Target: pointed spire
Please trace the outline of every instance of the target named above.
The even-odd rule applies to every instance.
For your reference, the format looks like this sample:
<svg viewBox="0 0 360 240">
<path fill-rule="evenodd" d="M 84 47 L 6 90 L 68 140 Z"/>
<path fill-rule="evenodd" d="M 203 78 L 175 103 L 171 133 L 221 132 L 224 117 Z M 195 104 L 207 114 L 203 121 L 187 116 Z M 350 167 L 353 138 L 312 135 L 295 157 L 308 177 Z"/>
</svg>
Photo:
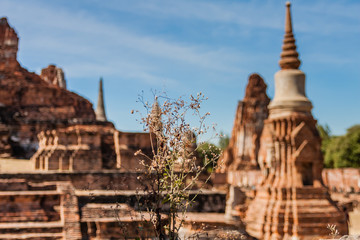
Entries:
<svg viewBox="0 0 360 240">
<path fill-rule="evenodd" d="M 151 125 L 150 130 L 154 132 L 158 132 L 161 131 L 162 127 L 161 116 L 161 109 L 158 102 L 158 98 L 156 97 L 155 96 L 155 100 L 152 106 L 152 109 L 150 115 Z"/>
<path fill-rule="evenodd" d="M 153 118 L 154 117 L 159 118 L 161 114 L 161 110 L 157 99 L 159 98 L 155 97 L 155 100 L 152 106 L 151 114 Z"/>
<path fill-rule="evenodd" d="M 105 112 L 104 102 L 103 93 L 103 80 L 104 79 L 100 78 L 99 85 L 98 101 L 97 105 L 96 114 L 96 119 L 97 121 L 101 121 L 106 122 L 107 120 Z"/>
<path fill-rule="evenodd" d="M 292 30 L 291 14 L 290 9 L 290 2 L 286 2 L 286 9 L 285 28 L 285 32 L 282 49 L 281 58 L 279 62 L 281 69 L 298 69 L 301 63 L 299 59 L 298 58 L 298 53 L 296 50 L 295 39 Z"/>
</svg>

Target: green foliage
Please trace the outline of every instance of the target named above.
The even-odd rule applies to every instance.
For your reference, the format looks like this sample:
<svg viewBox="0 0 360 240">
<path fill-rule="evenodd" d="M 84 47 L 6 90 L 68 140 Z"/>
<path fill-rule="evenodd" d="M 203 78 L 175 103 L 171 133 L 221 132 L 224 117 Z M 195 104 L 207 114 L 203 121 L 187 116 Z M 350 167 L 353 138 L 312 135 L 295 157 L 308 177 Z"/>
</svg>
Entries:
<svg viewBox="0 0 360 240">
<path fill-rule="evenodd" d="M 220 135 L 219 139 L 219 143 L 218 144 L 220 149 L 222 150 L 226 149 L 226 148 L 229 144 L 229 140 L 230 140 L 229 136 L 221 132 Z"/>
<path fill-rule="evenodd" d="M 334 136 L 329 139 L 325 147 L 323 140 L 323 142 L 322 149 L 324 153 L 324 166 L 327 168 L 334 168 L 335 166 L 335 161 L 339 162 L 340 155 L 339 157 L 340 146 L 339 144 L 341 140 L 341 137 L 338 137 Z"/>
<path fill-rule="evenodd" d="M 317 127 L 318 130 L 321 138 L 322 140 L 322 145 L 321 149 L 323 153 L 324 154 L 325 154 L 327 147 L 331 139 L 331 131 L 328 125 L 327 124 L 323 126 L 323 125 L 318 124 Z"/>
<path fill-rule="evenodd" d="M 197 151 L 199 158 L 203 160 L 204 167 L 205 166 L 207 166 L 207 172 L 212 172 L 213 170 L 213 166 L 215 166 L 217 161 L 218 160 L 222 150 L 220 148 L 213 144 L 208 142 L 204 142 L 198 146 Z M 215 164 L 208 164 L 206 163 L 211 162 Z"/>
<path fill-rule="evenodd" d="M 318 123 L 317 128 L 322 139 L 323 140 L 328 140 L 331 136 L 331 132 L 330 128 L 326 123 L 324 126 L 319 124 Z"/>
<path fill-rule="evenodd" d="M 197 153 L 200 158 L 203 162 L 204 166 L 206 165 L 207 172 L 211 173 L 219 158 L 223 150 L 226 149 L 229 144 L 229 140 L 230 140 L 229 136 L 222 132 L 219 134 L 219 138 L 218 147 L 214 144 L 207 142 L 200 143 L 197 149 Z M 215 164 L 207 164 L 207 162 L 210 162 Z"/>
<path fill-rule="evenodd" d="M 324 156 L 324 161 L 325 167 L 333 168 L 356 167 L 360 167 L 360 125 L 354 125 L 348 129 L 346 134 L 342 136 L 329 136 L 329 138 L 323 138 L 323 144 L 322 148 L 325 153 Z M 320 135 L 324 134 L 320 130 L 319 129 Z"/>
</svg>

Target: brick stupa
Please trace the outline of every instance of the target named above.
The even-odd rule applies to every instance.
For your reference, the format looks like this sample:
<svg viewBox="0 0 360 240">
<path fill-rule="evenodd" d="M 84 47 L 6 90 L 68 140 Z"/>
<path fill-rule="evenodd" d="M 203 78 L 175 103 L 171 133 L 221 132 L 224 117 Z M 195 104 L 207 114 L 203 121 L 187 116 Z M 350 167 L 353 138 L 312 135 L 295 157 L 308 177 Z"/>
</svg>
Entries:
<svg viewBox="0 0 360 240">
<path fill-rule="evenodd" d="M 311 113 L 312 104 L 305 94 L 305 74 L 299 69 L 300 63 L 296 49 L 295 40 L 292 29 L 290 10 L 290 3 L 286 3 L 285 35 L 280 63 L 281 70 L 275 74 L 275 96 L 269 105 L 269 117 L 265 121 L 264 128 L 260 142 L 259 159 L 259 164 L 262 169 L 264 180 L 257 190 L 256 196 L 248 208 L 245 221 L 247 232 L 259 239 L 316 239 L 320 236 L 328 236 L 327 224 L 335 224 L 341 235 L 347 234 L 346 216 L 331 199 L 327 189 L 323 184 L 321 175 L 323 164 L 323 159 L 320 147 L 321 141 L 316 126 L 316 122 Z"/>
</svg>

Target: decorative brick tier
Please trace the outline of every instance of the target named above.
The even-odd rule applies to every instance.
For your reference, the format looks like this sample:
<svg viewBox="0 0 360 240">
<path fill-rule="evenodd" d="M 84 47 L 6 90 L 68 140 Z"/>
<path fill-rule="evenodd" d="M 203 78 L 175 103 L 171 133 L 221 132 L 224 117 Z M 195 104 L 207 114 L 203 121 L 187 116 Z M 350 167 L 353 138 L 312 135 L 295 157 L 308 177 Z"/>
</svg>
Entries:
<svg viewBox="0 0 360 240">
<path fill-rule="evenodd" d="M 259 152 L 259 163 L 264 174 L 263 181 L 257 189 L 256 197 L 249 206 L 246 215 L 246 228 L 249 234 L 261 239 L 290 239 L 294 237 L 301 239 L 311 239 L 317 236 L 324 236 L 328 234 L 327 223 L 335 224 L 342 235 L 347 234 L 348 228 L 345 214 L 331 199 L 327 189 L 323 186 L 321 173 L 323 161 L 320 148 L 320 138 L 315 126 L 316 121 L 310 116 L 295 113 L 285 118 L 266 120 L 261 141 L 262 145 Z"/>
</svg>

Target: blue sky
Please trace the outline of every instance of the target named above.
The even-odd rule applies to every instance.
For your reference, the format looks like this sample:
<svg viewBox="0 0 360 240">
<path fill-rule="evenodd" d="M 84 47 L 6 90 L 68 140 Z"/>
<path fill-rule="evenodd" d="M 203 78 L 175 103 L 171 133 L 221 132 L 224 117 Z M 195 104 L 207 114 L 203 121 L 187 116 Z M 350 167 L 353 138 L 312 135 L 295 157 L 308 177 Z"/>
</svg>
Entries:
<svg viewBox="0 0 360 240">
<path fill-rule="evenodd" d="M 141 105 L 135 101 L 142 90 L 149 98 L 151 90 L 166 91 L 169 96 L 175 97 L 203 92 L 209 99 L 203 106 L 202 111 L 211 113 L 208 123 L 217 123 L 217 129 L 229 134 L 232 128 L 237 102 L 243 98 L 248 77 L 251 73 L 256 72 L 263 76 L 268 86 L 268 95 L 273 98 L 274 92 L 273 74 L 279 70 L 278 63 L 284 30 L 285 1 L 253 1 L 143 0 L 112 0 L 102 1 L 90 0 L 76 1 L 64 0 L 42 1 L 0 0 L 0 16 L 8 17 L 9 22 L 16 30 L 20 38 L 18 59 L 28 70 L 38 72 L 52 62 L 64 69 L 68 88 L 92 101 L 96 107 L 98 82 L 100 75 L 104 78 L 105 101 L 108 118 L 114 122 L 119 130 L 128 131 L 140 131 L 141 127 L 130 113 L 132 109 L 141 109 Z M 298 0 L 292 2 L 293 27 L 302 64 L 300 68 L 307 74 L 306 93 L 314 105 L 313 114 L 321 124 L 328 124 L 334 134 L 342 134 L 352 125 L 360 122 L 360 1 L 335 0 L 331 1 Z"/>
</svg>

